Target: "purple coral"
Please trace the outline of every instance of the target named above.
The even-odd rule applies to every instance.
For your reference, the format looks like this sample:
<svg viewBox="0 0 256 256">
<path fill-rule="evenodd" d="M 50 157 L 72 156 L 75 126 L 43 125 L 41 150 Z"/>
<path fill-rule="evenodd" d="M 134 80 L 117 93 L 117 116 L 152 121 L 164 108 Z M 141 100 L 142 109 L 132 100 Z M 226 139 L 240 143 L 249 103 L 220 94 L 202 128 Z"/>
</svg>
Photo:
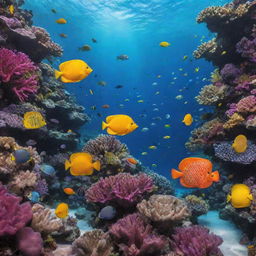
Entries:
<svg viewBox="0 0 256 256">
<path fill-rule="evenodd" d="M 232 104 L 228 104 L 229 109 L 224 113 L 229 117 L 230 117 L 237 111 L 237 107 L 235 103 L 230 103 Z"/>
<path fill-rule="evenodd" d="M 0 125 L 1 127 L 5 127 L 7 126 L 12 128 L 16 128 L 23 129 L 24 127 L 23 128 L 22 118 L 15 114 L 8 113 L 4 111 L 0 111 L 0 120 L 2 125 Z"/>
<path fill-rule="evenodd" d="M 236 50 L 242 57 L 247 58 L 251 61 L 254 62 L 256 62 L 256 38 L 254 38 L 251 40 L 245 37 L 243 37 L 236 45 Z"/>
<path fill-rule="evenodd" d="M 128 207 L 137 203 L 145 192 L 151 192 L 153 188 L 153 182 L 151 178 L 145 174 L 141 174 L 134 176 L 130 174 L 126 173 L 123 173 L 111 176 L 105 178 L 101 178 L 98 182 L 94 184 L 88 189 L 86 193 L 86 197 L 89 202 L 104 203 L 111 201 L 113 201 L 123 206 Z"/>
<path fill-rule="evenodd" d="M 153 233 L 153 229 L 151 225 L 145 223 L 143 219 L 141 218 L 139 214 L 135 213 L 122 218 L 116 222 L 118 223 L 113 224 L 110 229 L 110 233 L 114 238 L 119 247 L 124 254 L 124 256 L 139 256 L 160 255 L 161 250 L 162 250 L 166 243 L 166 241 L 163 236 L 156 235 Z"/>
<path fill-rule="evenodd" d="M 39 179 L 36 186 L 35 191 L 37 191 L 41 196 L 48 195 L 48 185 L 46 180 L 41 178 L 39 178 Z"/>
<path fill-rule="evenodd" d="M 43 241 L 40 233 L 38 232 L 34 232 L 32 228 L 28 227 L 26 227 L 17 232 L 17 236 L 18 244 L 18 248 L 22 253 L 22 255 L 27 256 L 40 256 L 43 246 Z"/>
<path fill-rule="evenodd" d="M 237 111 L 241 113 L 251 112 L 255 112 L 256 110 L 256 96 L 252 95 L 245 97 L 240 100 L 236 105 L 237 107 Z"/>
<path fill-rule="evenodd" d="M 8 235 L 12 235 L 16 234 L 16 232 L 25 226 L 32 218 L 32 212 L 30 203 L 24 203 L 20 204 L 22 198 L 9 194 L 6 189 L 2 186 L 0 186 L 0 236 Z"/>
<path fill-rule="evenodd" d="M 204 227 L 195 225 L 190 227 L 178 228 L 175 229 L 175 233 L 172 237 L 172 244 L 173 248 L 176 253 L 183 253 L 184 256 L 212 256 L 210 255 L 218 256 L 222 256 L 222 253 L 218 247 L 222 244 L 223 240 L 218 236 L 212 233 L 209 233 L 208 229 Z"/>
<path fill-rule="evenodd" d="M 5 84 L 10 88 L 19 99 L 20 101 L 24 101 L 28 99 L 28 96 L 37 92 L 38 78 L 37 74 L 38 69 L 35 65 L 29 58 L 26 54 L 19 52 L 15 52 L 5 48 L 0 48 L 0 81 Z"/>
<path fill-rule="evenodd" d="M 224 81 L 228 82 L 232 81 L 236 78 L 241 75 L 241 72 L 239 68 L 238 68 L 234 65 L 230 63 L 228 64 L 227 64 L 222 68 L 220 73 Z"/>
<path fill-rule="evenodd" d="M 242 153 L 236 153 L 232 147 L 231 144 L 233 143 L 229 142 L 222 142 L 214 145 L 215 156 L 223 160 L 224 161 L 232 162 L 247 165 L 245 164 L 249 164 L 256 160 L 256 145 L 252 143 L 249 140 L 248 145 L 246 151 Z"/>
</svg>

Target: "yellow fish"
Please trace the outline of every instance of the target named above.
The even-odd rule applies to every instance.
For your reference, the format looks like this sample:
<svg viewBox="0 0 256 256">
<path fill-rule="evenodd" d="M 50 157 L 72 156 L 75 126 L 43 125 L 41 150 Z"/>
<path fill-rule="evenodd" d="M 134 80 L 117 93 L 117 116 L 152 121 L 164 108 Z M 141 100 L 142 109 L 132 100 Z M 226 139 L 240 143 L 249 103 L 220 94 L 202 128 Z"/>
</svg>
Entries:
<svg viewBox="0 0 256 256">
<path fill-rule="evenodd" d="M 158 44 L 162 47 L 166 47 L 170 46 L 170 43 L 165 41 L 161 42 Z"/>
<path fill-rule="evenodd" d="M 59 66 L 60 71 L 56 70 L 55 71 L 55 77 L 57 80 L 60 76 L 61 77 L 61 81 L 65 83 L 72 83 L 79 82 L 87 77 L 93 70 L 89 67 L 87 63 L 82 60 L 76 59 L 74 60 L 72 60 L 61 63 Z"/>
<path fill-rule="evenodd" d="M 157 147 L 153 145 L 148 147 L 150 148 L 148 149 L 157 149 Z"/>
<path fill-rule="evenodd" d="M 147 155 L 149 153 L 145 152 L 142 152 L 141 155 Z"/>
<path fill-rule="evenodd" d="M 131 100 L 127 98 L 128 99 L 123 100 L 127 102 Z"/>
<path fill-rule="evenodd" d="M 247 142 L 247 137 L 243 135 L 238 135 L 235 139 L 232 145 L 232 148 L 238 153 L 242 153 L 246 151 L 248 145 Z"/>
<path fill-rule="evenodd" d="M 183 121 L 182 121 L 186 126 L 190 126 L 193 122 L 193 118 L 191 114 L 186 114 L 184 117 Z"/>
<path fill-rule="evenodd" d="M 145 102 L 143 101 L 145 100 L 139 100 L 136 102 L 141 103 Z"/>
<path fill-rule="evenodd" d="M 195 72 L 199 72 L 200 68 L 198 66 L 196 69 L 195 67 Z"/>
<path fill-rule="evenodd" d="M 94 95 L 94 94 L 93 90 L 89 89 L 90 94 L 93 95 Z"/>
<path fill-rule="evenodd" d="M 111 115 L 106 118 L 106 122 L 103 121 L 102 124 L 102 130 L 106 129 L 107 127 L 107 133 L 113 135 L 118 135 L 123 136 L 121 135 L 126 135 L 132 132 L 136 129 L 138 128 L 138 126 L 133 120 L 130 116 L 126 115 Z"/>
<path fill-rule="evenodd" d="M 68 215 L 69 208 L 68 204 L 64 203 L 61 203 L 56 207 L 55 212 L 55 213 L 58 218 L 66 218 Z"/>
<path fill-rule="evenodd" d="M 228 52 L 226 51 L 224 51 L 220 54 L 223 55 L 224 55 Z"/>
<path fill-rule="evenodd" d="M 155 95 L 159 95 L 160 93 L 158 90 L 155 94 Z"/>
<path fill-rule="evenodd" d="M 101 166 L 100 161 L 97 161 L 93 162 L 93 158 L 91 154 L 84 152 L 80 152 L 82 153 L 75 153 L 70 156 L 70 160 L 66 160 L 65 163 L 65 170 L 66 170 L 70 169 L 70 173 L 74 176 L 78 176 L 91 175 L 93 174 L 94 169 L 98 171 L 99 171 Z"/>
<path fill-rule="evenodd" d="M 179 68 L 179 71 L 183 71 L 183 68 Z"/>
<path fill-rule="evenodd" d="M 56 23 L 61 24 L 66 24 L 68 22 L 63 18 L 59 18 L 61 19 L 56 20 Z"/>
<path fill-rule="evenodd" d="M 253 195 L 251 194 L 250 189 L 247 185 L 243 184 L 235 184 L 237 185 L 233 185 L 231 189 L 231 195 L 230 193 L 227 197 L 227 202 L 231 202 L 232 206 L 235 208 L 243 208 L 248 207 L 250 206 L 253 199 Z"/>
<path fill-rule="evenodd" d="M 157 167 L 157 164 L 153 164 L 150 166 L 154 167 Z"/>
<path fill-rule="evenodd" d="M 170 139 L 172 137 L 168 136 L 164 136 L 163 139 Z"/>
<path fill-rule="evenodd" d="M 9 7 L 9 11 L 12 16 L 14 13 L 14 9 L 15 11 L 14 5 L 10 5 Z"/>
<path fill-rule="evenodd" d="M 189 56 L 185 55 L 183 56 L 183 60 L 185 60 L 189 58 L 187 57 Z"/>
<path fill-rule="evenodd" d="M 42 127 L 46 125 L 46 122 L 44 118 L 40 112 L 36 112 L 32 111 L 34 112 L 27 112 L 24 114 L 23 123 L 24 127 L 27 129 L 37 129 Z"/>
<path fill-rule="evenodd" d="M 73 133 L 73 132 L 70 128 L 69 130 L 68 128 L 67 133 Z"/>
<path fill-rule="evenodd" d="M 165 124 L 164 127 L 166 128 L 170 128 L 172 126 L 169 124 Z"/>
</svg>

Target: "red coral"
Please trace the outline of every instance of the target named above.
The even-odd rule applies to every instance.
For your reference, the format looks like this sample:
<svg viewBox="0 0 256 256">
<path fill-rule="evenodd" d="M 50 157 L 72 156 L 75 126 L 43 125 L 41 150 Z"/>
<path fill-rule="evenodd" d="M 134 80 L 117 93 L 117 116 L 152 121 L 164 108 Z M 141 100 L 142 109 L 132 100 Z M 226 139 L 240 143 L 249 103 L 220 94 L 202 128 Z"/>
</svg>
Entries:
<svg viewBox="0 0 256 256">
<path fill-rule="evenodd" d="M 15 52 L 11 50 L 4 48 L 0 48 L 0 81 L 5 85 L 11 88 L 11 89 L 19 99 L 21 101 L 27 100 L 29 95 L 37 93 L 38 78 L 37 73 L 38 69 L 35 65 L 29 58 L 26 54 L 19 52 Z"/>
</svg>

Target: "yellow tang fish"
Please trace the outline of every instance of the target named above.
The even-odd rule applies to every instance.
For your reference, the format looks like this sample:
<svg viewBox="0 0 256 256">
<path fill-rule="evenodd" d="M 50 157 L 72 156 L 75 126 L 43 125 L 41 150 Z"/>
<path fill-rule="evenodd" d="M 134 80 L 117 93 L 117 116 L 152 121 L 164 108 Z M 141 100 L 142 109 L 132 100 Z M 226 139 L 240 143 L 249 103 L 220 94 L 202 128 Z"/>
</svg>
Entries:
<svg viewBox="0 0 256 256">
<path fill-rule="evenodd" d="M 231 193 L 227 196 L 227 202 L 231 202 L 232 206 L 235 208 L 243 208 L 248 207 L 250 206 L 253 199 L 253 195 L 251 194 L 250 189 L 247 185 L 243 184 L 235 184 L 237 185 L 233 185 L 231 189 Z"/>
<path fill-rule="evenodd" d="M 123 136 L 121 135 L 126 135 L 132 132 L 136 129 L 138 128 L 138 126 L 133 120 L 130 116 L 126 115 L 111 115 L 106 118 L 106 122 L 103 121 L 102 124 L 102 130 L 106 129 L 107 127 L 107 133 L 113 135 L 118 135 Z"/>
<path fill-rule="evenodd" d="M 46 122 L 44 118 L 40 112 L 27 112 L 24 114 L 23 123 L 24 127 L 27 129 L 37 129 L 42 127 L 46 125 Z"/>
<path fill-rule="evenodd" d="M 183 60 L 185 60 L 189 57 L 186 55 L 184 57 L 183 55 Z"/>
<path fill-rule="evenodd" d="M 58 218 L 66 218 L 68 215 L 69 208 L 68 204 L 64 203 L 61 203 L 56 207 L 55 212 L 55 213 Z"/>
<path fill-rule="evenodd" d="M 55 71 L 55 77 L 57 80 L 60 76 L 61 77 L 61 81 L 65 83 L 72 83 L 79 82 L 87 77 L 93 70 L 89 67 L 87 63 L 82 60 L 76 59 L 74 60 L 72 60 L 61 63 L 59 66 L 60 71 L 56 70 Z"/>
<path fill-rule="evenodd" d="M 97 161 L 93 162 L 93 158 L 91 154 L 84 152 L 80 152 L 82 153 L 75 153 L 70 156 L 70 160 L 66 160 L 65 163 L 65 170 L 66 170 L 70 169 L 70 173 L 74 176 L 78 176 L 91 175 L 93 174 L 94 169 L 98 171 L 100 170 L 100 165 L 101 167 L 100 161 Z"/>
<path fill-rule="evenodd" d="M 224 55 L 228 52 L 226 51 L 224 51 L 220 54 L 223 55 Z"/>
<path fill-rule="evenodd" d="M 9 11 L 12 16 L 14 13 L 14 9 L 15 11 L 14 5 L 10 5 L 9 7 Z"/>
<path fill-rule="evenodd" d="M 200 68 L 198 66 L 196 69 L 195 67 L 195 72 L 199 72 Z"/>
<path fill-rule="evenodd" d="M 143 101 L 145 100 L 139 100 L 136 102 L 141 103 L 145 102 Z"/>
<path fill-rule="evenodd" d="M 170 139 L 172 137 L 168 136 L 164 136 L 163 139 Z"/>
<path fill-rule="evenodd" d="M 238 135 L 235 139 L 232 145 L 232 148 L 238 153 L 242 153 L 246 151 L 248 145 L 247 141 L 247 137 L 243 135 Z"/>
<path fill-rule="evenodd" d="M 56 23 L 61 24 L 66 24 L 68 22 L 63 18 L 59 18 L 61 19 L 56 20 Z"/>
<path fill-rule="evenodd" d="M 162 47 L 166 47 L 170 46 L 170 43 L 165 41 L 161 42 L 158 44 Z"/>
<path fill-rule="evenodd" d="M 182 121 L 186 126 L 190 126 L 193 122 L 193 118 L 191 114 L 186 114 L 184 117 L 183 121 Z"/>
<path fill-rule="evenodd" d="M 157 149 L 157 147 L 153 145 L 148 147 L 150 148 L 148 149 Z"/>
<path fill-rule="evenodd" d="M 169 124 L 165 124 L 164 127 L 166 128 L 170 128 L 172 126 Z"/>
</svg>

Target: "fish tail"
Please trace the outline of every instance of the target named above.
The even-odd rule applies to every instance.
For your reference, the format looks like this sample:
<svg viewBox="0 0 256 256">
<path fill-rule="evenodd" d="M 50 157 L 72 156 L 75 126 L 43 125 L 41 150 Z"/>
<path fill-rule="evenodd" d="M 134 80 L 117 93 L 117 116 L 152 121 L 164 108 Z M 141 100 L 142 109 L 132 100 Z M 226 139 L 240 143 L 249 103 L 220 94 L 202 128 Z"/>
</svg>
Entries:
<svg viewBox="0 0 256 256">
<path fill-rule="evenodd" d="M 54 71 L 55 77 L 57 80 L 63 73 L 57 70 Z"/>
<path fill-rule="evenodd" d="M 172 178 L 175 179 L 179 178 L 183 176 L 183 173 L 175 169 L 172 169 L 171 172 Z"/>
<path fill-rule="evenodd" d="M 71 163 L 67 160 L 65 162 L 65 170 L 67 170 L 71 167 Z"/>
<path fill-rule="evenodd" d="M 227 198 L 227 202 L 230 202 L 231 200 L 231 195 L 228 195 Z"/>
<path fill-rule="evenodd" d="M 106 129 L 108 126 L 108 124 L 103 121 L 102 122 L 102 130 Z"/>
<path fill-rule="evenodd" d="M 98 171 L 99 171 L 101 166 L 100 161 L 97 161 L 93 163 L 93 168 Z"/>
</svg>

